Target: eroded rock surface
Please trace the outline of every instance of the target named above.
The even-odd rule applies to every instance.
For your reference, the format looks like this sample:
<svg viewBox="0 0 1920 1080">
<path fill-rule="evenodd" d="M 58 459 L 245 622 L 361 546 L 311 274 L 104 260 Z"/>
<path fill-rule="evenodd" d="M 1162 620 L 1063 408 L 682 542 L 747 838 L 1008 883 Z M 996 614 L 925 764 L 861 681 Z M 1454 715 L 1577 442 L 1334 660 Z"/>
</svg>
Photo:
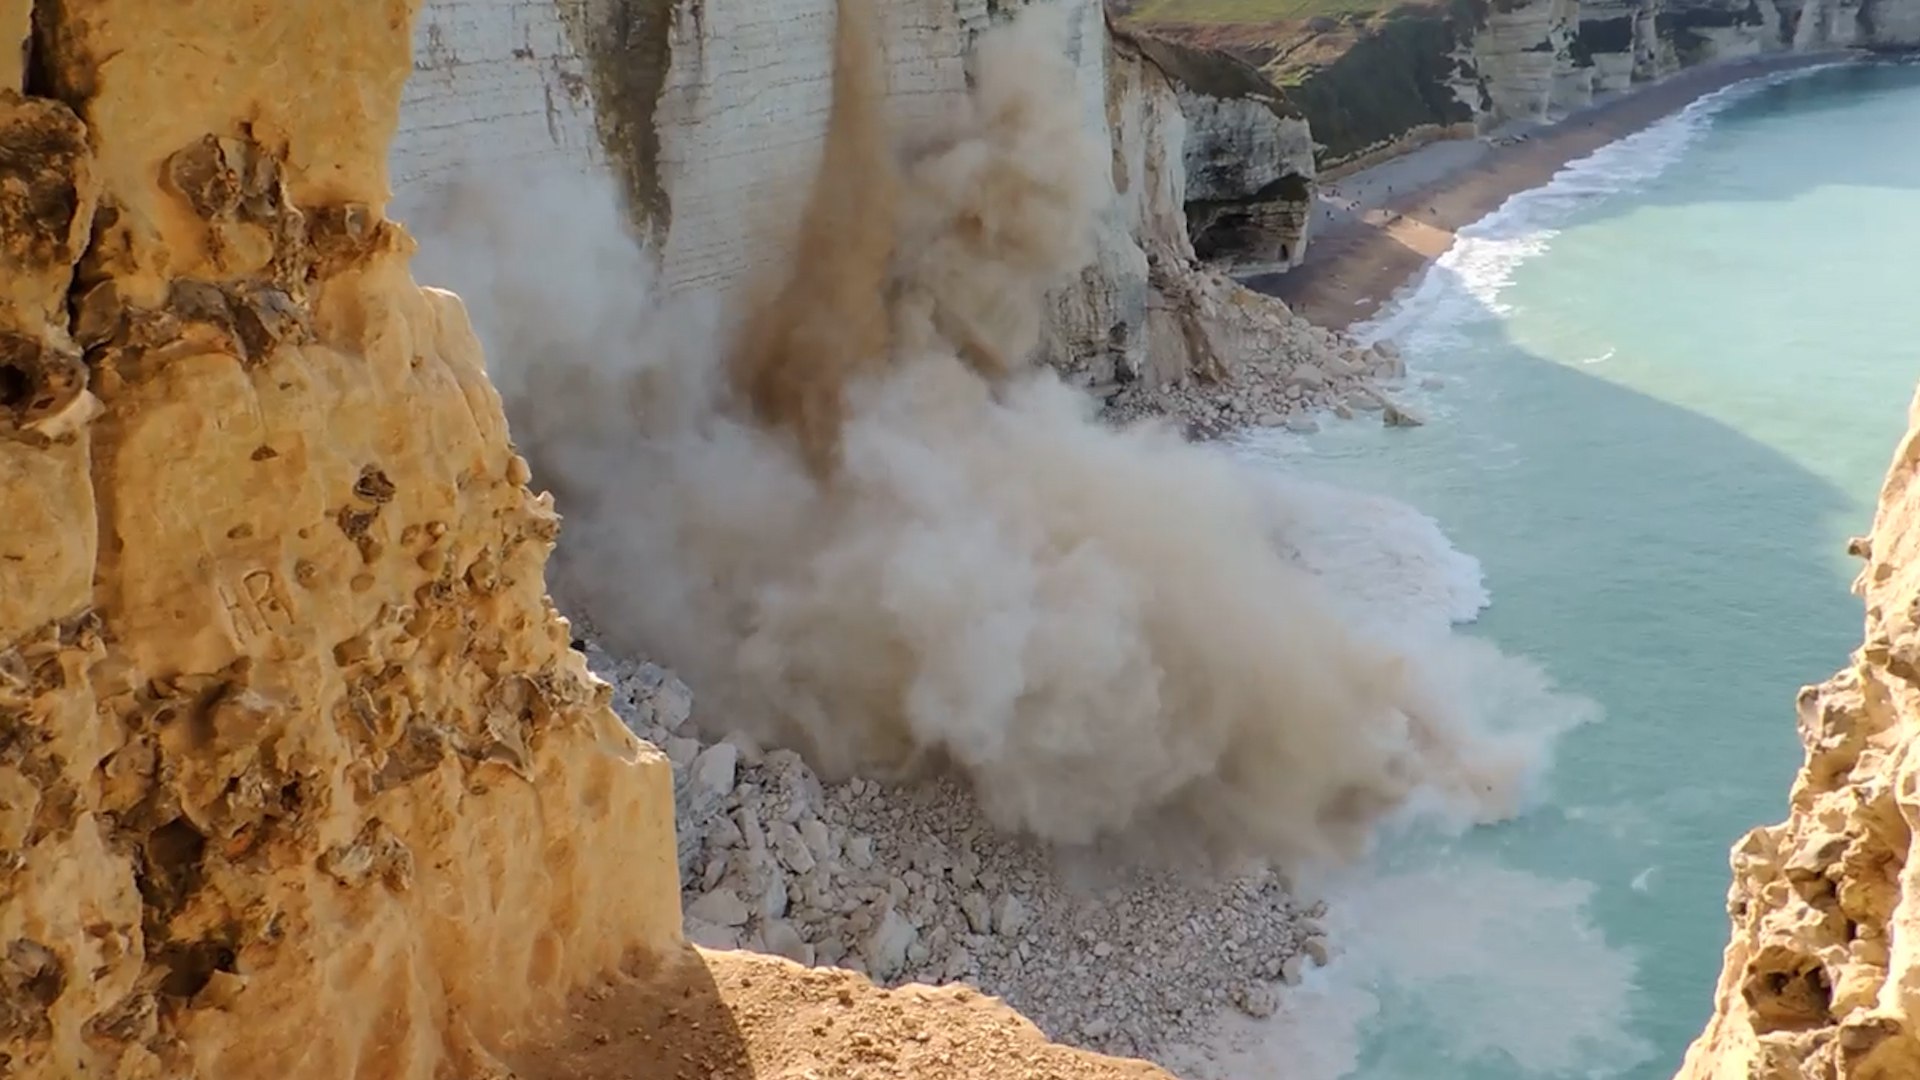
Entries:
<svg viewBox="0 0 1920 1080">
<path fill-rule="evenodd" d="M 135 0 L 42 4 L 28 61 L 0 87 L 0 688 L 0 1072 L 27 1078 L 202 1076 L 418 1077 L 486 1074 L 498 1041 L 554 1011 L 581 981 L 679 938 L 667 762 L 622 730 L 544 595 L 542 571 L 558 520 L 530 490 L 458 299 L 413 285 L 405 233 L 385 218 L 385 153 L 408 65 L 408 4 L 161 6 Z M 7 3 L 0 27 L 24 33 L 21 4 Z"/>
<path fill-rule="evenodd" d="M 1902 441 L 1884 486 L 1871 535 L 1855 541 L 1851 550 L 1867 562 L 1855 585 L 1867 609 L 1865 642 L 1848 669 L 1799 696 L 1799 728 L 1808 756 L 1792 790 L 1787 821 L 1750 832 L 1733 850 L 1729 912 L 1733 929 L 1709 1027 L 1689 1051 L 1681 1076 L 1687 1080 L 1807 1077 L 1899 1078 L 1920 1072 L 1920 1046 L 1915 1025 L 1920 981 L 1920 885 L 1913 833 L 1920 820 L 1920 740 L 1920 510 L 1920 425 Z"/>
</svg>

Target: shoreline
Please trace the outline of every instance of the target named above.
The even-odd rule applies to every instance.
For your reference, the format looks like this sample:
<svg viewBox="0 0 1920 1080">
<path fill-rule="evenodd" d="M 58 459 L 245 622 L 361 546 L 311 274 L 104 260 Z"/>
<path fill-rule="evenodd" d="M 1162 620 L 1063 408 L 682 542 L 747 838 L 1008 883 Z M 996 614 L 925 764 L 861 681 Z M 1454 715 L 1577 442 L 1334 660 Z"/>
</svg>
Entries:
<svg viewBox="0 0 1920 1080">
<path fill-rule="evenodd" d="M 1427 143 L 1395 157 L 1337 177 L 1318 192 L 1304 262 L 1286 273 L 1250 275 L 1241 282 L 1252 290 L 1277 298 L 1315 325 L 1339 332 L 1382 313 L 1399 290 L 1450 249 L 1459 231 L 1494 212 L 1512 196 L 1545 185 L 1566 165 L 1677 113 L 1708 94 L 1759 76 L 1828 63 L 1855 55 L 1846 51 L 1741 58 L 1692 68 L 1598 102 L 1552 123 L 1509 125 L 1481 137 Z"/>
</svg>

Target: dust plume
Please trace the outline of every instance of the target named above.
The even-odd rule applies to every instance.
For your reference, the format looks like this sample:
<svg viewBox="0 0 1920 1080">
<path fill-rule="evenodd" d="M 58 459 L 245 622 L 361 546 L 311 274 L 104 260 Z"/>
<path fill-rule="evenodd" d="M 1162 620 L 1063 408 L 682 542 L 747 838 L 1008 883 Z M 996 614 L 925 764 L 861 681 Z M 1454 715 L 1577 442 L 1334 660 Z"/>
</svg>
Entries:
<svg viewBox="0 0 1920 1080">
<path fill-rule="evenodd" d="M 669 663 L 695 688 L 703 728 L 742 729 L 801 750 L 825 773 L 891 777 L 948 768 L 966 777 L 995 823 L 1066 843 L 1177 826 L 1216 851 L 1299 860 L 1359 853 L 1382 823 L 1413 804 L 1479 819 L 1512 812 L 1535 760 L 1530 742 L 1489 732 L 1449 679 L 1444 628 L 1415 645 L 1359 629 L 1294 558 L 1289 532 L 1309 510 L 1256 469 L 1155 426 L 1118 430 L 1097 423 L 1087 398 L 1026 361 L 1039 336 L 1041 292 L 1084 264 L 1105 189 L 1100 151 L 1083 133 L 1059 14 L 1042 4 L 980 38 L 969 100 L 942 132 L 905 147 L 885 133 L 867 2 L 841 0 L 832 130 L 789 274 L 761 308 L 728 320 L 702 300 L 662 296 L 640 251 L 623 241 L 611 188 L 560 177 L 473 190 L 415 216 L 422 279 L 447 281 L 470 299 L 519 443 L 566 516 L 554 592 L 615 647 Z"/>
<path fill-rule="evenodd" d="M 791 267 L 770 302 L 752 305 L 732 359 L 733 373 L 759 421 L 789 430 L 816 476 L 830 473 L 836 456 L 846 389 L 858 376 L 885 367 L 889 344 L 886 292 L 896 233 L 896 169 L 884 122 L 879 46 L 868 0 L 842 0 L 833 49 L 832 98 L 822 163 L 801 220 Z"/>
</svg>

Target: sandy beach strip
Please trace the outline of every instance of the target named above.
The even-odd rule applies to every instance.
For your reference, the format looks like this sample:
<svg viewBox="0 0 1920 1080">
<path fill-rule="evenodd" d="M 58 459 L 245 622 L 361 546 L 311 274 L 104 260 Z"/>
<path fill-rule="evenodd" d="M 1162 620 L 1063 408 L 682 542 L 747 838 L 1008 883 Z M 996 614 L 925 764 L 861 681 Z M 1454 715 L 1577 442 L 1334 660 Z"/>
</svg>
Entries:
<svg viewBox="0 0 1920 1080">
<path fill-rule="evenodd" d="M 1322 326 L 1337 330 L 1374 316 L 1398 289 L 1451 246 L 1457 231 L 1491 213 L 1513 195 L 1546 184 L 1564 165 L 1675 113 L 1706 94 L 1741 81 L 1783 70 L 1830 62 L 1846 54 L 1756 56 L 1694 68 L 1600 102 L 1552 124 L 1507 128 L 1495 135 L 1525 135 L 1524 140 L 1497 146 L 1491 137 L 1433 142 L 1396 158 L 1326 183 L 1319 194 L 1305 262 L 1288 273 L 1248 277 L 1247 286 L 1285 300 L 1297 313 Z"/>
</svg>

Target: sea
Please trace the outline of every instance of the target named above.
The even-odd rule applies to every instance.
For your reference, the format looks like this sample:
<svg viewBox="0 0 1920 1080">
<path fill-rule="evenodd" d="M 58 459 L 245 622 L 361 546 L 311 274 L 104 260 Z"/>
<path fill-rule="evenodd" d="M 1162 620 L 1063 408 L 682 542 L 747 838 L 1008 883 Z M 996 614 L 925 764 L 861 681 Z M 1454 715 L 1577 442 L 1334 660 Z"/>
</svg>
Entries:
<svg viewBox="0 0 1920 1080">
<path fill-rule="evenodd" d="M 1920 64 L 1863 60 L 1779 73 L 1732 86 L 1582 160 L 1463 232 L 1456 246 L 1359 333 L 1397 343 L 1412 369 L 1397 397 L 1425 426 L 1388 430 L 1369 412 L 1308 435 L 1266 431 L 1241 438 L 1237 451 L 1292 475 L 1382 497 L 1348 524 L 1404 532 L 1415 506 L 1423 533 L 1353 548 L 1348 584 L 1363 592 L 1392 577 L 1525 664 L 1514 677 L 1551 682 L 1554 707 L 1582 721 L 1560 734 L 1532 804 L 1512 821 L 1460 831 L 1415 830 L 1394 838 L 1368 865 L 1322 885 L 1339 954 L 1253 1030 L 1239 1073 L 1302 1080 L 1524 1080 L 1670 1077 L 1709 1015 L 1727 936 L 1728 849 L 1746 830 L 1781 820 L 1801 752 L 1795 735 L 1795 693 L 1846 665 L 1863 627 L 1846 540 L 1867 530 L 1920 370 Z"/>
</svg>

